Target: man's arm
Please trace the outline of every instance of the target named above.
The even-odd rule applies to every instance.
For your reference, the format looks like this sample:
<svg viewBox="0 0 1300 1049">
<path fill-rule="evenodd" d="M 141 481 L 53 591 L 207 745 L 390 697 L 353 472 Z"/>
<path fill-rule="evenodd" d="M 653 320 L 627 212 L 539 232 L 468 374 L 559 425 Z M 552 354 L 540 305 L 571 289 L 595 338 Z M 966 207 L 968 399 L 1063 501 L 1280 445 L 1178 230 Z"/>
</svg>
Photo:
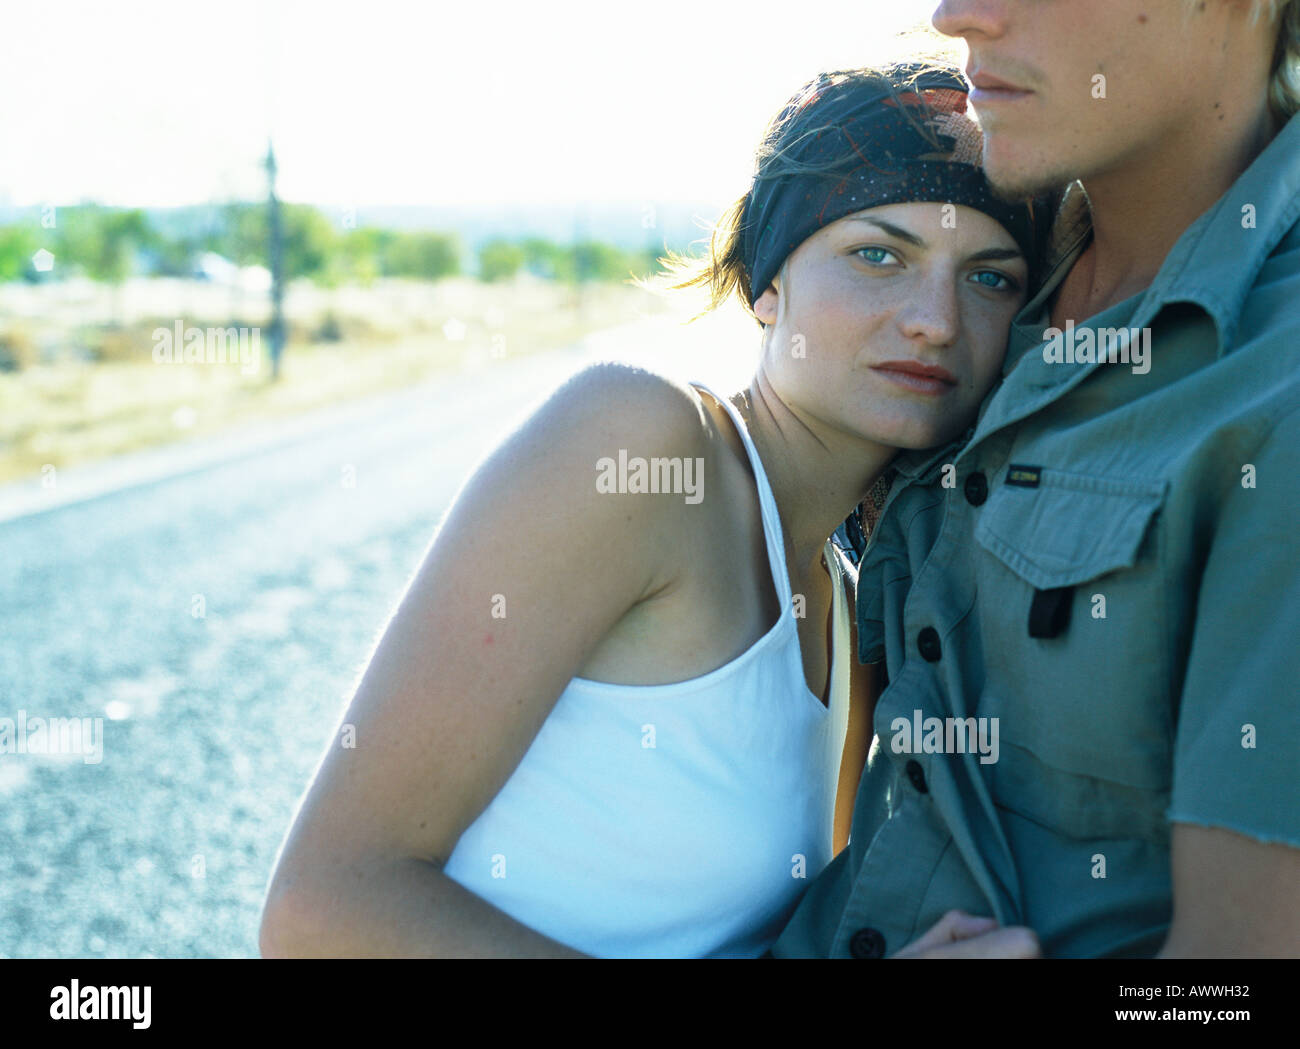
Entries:
<svg viewBox="0 0 1300 1049">
<path fill-rule="evenodd" d="M 1220 828 L 1178 823 L 1173 826 L 1172 851 L 1174 914 L 1169 936 L 1158 957 L 1165 958 L 1300 957 L 1300 849 L 1280 844 L 1269 844 Z"/>
<path fill-rule="evenodd" d="M 1300 749 L 1300 556 L 1294 539 L 1300 510 L 1300 394 L 1287 406 L 1261 444 L 1241 450 L 1247 461 L 1228 465 L 1235 473 L 1248 463 L 1255 468 L 1253 488 L 1233 478 L 1218 515 L 1197 599 L 1196 620 L 1178 715 L 1171 807 L 1173 918 L 1161 957 L 1300 956 L 1300 792 L 1295 775 Z"/>
<path fill-rule="evenodd" d="M 857 792 L 873 737 L 874 710 L 881 688 L 880 664 L 863 664 L 858 661 L 858 641 L 856 609 L 857 591 L 856 576 L 844 575 L 845 593 L 848 609 L 850 653 L 836 653 L 837 658 L 843 655 L 850 660 L 850 688 L 849 711 L 838 782 L 834 819 L 833 853 L 837 854 L 848 845 Z"/>
</svg>

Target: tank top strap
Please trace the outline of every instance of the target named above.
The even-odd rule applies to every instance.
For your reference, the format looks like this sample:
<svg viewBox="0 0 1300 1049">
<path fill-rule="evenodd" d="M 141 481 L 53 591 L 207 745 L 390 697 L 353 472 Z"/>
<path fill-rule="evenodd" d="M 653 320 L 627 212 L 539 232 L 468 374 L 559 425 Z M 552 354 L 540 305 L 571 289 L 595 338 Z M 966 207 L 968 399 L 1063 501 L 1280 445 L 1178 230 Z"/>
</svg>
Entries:
<svg viewBox="0 0 1300 1049">
<path fill-rule="evenodd" d="M 691 385 L 709 394 L 722 406 L 732 420 L 747 452 L 756 481 L 770 567 L 784 614 L 792 607 L 792 590 L 785 557 L 783 534 L 775 498 L 757 450 L 737 409 L 729 400 L 720 396 L 705 384 L 692 380 Z"/>
</svg>

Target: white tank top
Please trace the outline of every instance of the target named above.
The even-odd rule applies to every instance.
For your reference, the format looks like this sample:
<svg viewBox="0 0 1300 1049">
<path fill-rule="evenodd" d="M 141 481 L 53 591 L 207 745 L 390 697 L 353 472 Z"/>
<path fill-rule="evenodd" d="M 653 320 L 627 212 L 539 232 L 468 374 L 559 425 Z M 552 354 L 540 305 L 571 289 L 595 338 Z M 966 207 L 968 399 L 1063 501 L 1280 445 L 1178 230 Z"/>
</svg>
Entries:
<svg viewBox="0 0 1300 1049">
<path fill-rule="evenodd" d="M 779 516 L 762 463 L 734 405 L 713 395 L 732 417 L 749 457 L 757 483 L 770 567 L 783 611 L 777 623 L 745 652 L 703 676 L 673 684 L 627 685 L 572 678 L 508 782 L 459 840 L 443 872 L 521 923 L 578 950 L 599 957 L 752 957 L 763 953 L 781 932 L 804 889 L 831 859 L 832 822 L 848 709 L 848 614 L 837 551 L 829 541 L 825 553 L 833 584 L 833 652 L 829 709 L 806 686 Z"/>
</svg>

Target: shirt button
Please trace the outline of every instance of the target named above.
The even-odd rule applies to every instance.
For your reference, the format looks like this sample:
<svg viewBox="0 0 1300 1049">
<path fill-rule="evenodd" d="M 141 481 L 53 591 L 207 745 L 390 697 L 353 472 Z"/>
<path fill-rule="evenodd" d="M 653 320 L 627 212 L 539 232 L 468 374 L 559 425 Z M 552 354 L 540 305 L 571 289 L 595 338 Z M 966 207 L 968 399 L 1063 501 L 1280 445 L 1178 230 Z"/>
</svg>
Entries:
<svg viewBox="0 0 1300 1049">
<path fill-rule="evenodd" d="M 850 940 L 850 952 L 854 958 L 864 959 L 873 958 L 883 958 L 885 951 L 885 941 L 883 936 L 878 930 L 869 927 L 855 931 Z"/>
<path fill-rule="evenodd" d="M 928 788 L 922 767 L 918 761 L 914 759 L 908 761 L 905 767 L 905 772 L 913 786 L 919 793 L 924 794 L 928 793 Z"/>
<path fill-rule="evenodd" d="M 920 631 L 917 640 L 918 649 L 922 657 L 929 662 L 937 662 L 941 657 L 941 647 L 938 632 L 932 627 L 926 627 Z"/>
<path fill-rule="evenodd" d="M 964 491 L 967 501 L 974 506 L 978 506 L 986 502 L 988 491 L 986 477 L 982 472 L 976 472 L 969 475 L 964 482 Z"/>
</svg>

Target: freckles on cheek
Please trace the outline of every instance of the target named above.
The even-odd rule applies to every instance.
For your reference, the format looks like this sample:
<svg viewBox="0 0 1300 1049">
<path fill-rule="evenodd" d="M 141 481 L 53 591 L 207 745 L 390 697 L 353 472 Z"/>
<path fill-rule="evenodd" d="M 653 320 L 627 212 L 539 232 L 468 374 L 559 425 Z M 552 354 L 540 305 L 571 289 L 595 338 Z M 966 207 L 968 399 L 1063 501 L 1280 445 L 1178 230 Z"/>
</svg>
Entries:
<svg viewBox="0 0 1300 1049">
<path fill-rule="evenodd" d="M 842 310 L 834 319 L 835 328 L 829 333 L 834 341 L 835 355 L 849 367 L 859 367 L 876 361 L 888 344 L 882 336 L 883 319 L 877 312 L 864 310 Z"/>
<path fill-rule="evenodd" d="M 1005 341 L 1000 341 L 995 345 L 991 344 L 982 348 L 974 363 L 972 379 L 973 392 L 981 397 L 985 395 L 1000 375 L 1005 356 Z"/>
<path fill-rule="evenodd" d="M 865 349 L 865 344 L 876 338 L 888 321 L 891 311 L 887 303 L 882 303 L 880 295 L 866 293 L 859 285 L 848 285 L 839 295 L 829 299 L 825 304 L 824 320 L 828 327 L 832 326 L 836 335 L 843 340 L 842 350 L 853 348 L 859 350 Z"/>
<path fill-rule="evenodd" d="M 833 296 L 820 296 L 816 300 L 806 301 L 797 312 L 792 311 L 789 317 L 789 333 L 791 338 L 801 335 L 806 339 L 808 354 L 811 358 L 820 349 L 822 356 L 833 356 L 842 349 L 846 338 L 850 337 L 853 329 L 853 309 L 843 301 Z"/>
<path fill-rule="evenodd" d="M 848 264 L 833 264 L 807 275 L 801 284 L 796 285 L 787 319 L 790 336 L 800 332 L 807 339 L 807 357 L 840 362 L 842 366 L 851 367 L 863 357 L 872 358 L 867 351 L 880 345 L 880 330 L 887 323 L 893 307 L 887 299 L 899 297 L 887 294 L 881 283 L 851 269 Z"/>
</svg>

